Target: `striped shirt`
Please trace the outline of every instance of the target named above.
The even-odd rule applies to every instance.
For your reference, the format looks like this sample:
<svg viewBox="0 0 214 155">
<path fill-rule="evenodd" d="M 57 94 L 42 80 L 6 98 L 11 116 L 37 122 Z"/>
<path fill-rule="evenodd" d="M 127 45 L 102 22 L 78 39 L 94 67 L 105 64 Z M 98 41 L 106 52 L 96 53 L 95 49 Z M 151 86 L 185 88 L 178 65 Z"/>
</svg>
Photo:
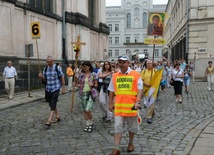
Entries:
<svg viewBox="0 0 214 155">
<path fill-rule="evenodd" d="M 43 71 L 44 78 L 45 77 L 47 82 L 46 86 L 46 90 L 49 92 L 53 92 L 60 89 L 61 87 L 61 80 L 60 80 L 63 75 L 64 77 L 63 71 L 62 73 L 62 68 L 59 66 L 57 66 L 58 72 L 56 70 L 56 64 L 55 64 L 51 67 L 47 66 L 47 69 L 45 73 L 45 67 Z M 60 79 L 58 77 L 59 75 Z"/>
</svg>

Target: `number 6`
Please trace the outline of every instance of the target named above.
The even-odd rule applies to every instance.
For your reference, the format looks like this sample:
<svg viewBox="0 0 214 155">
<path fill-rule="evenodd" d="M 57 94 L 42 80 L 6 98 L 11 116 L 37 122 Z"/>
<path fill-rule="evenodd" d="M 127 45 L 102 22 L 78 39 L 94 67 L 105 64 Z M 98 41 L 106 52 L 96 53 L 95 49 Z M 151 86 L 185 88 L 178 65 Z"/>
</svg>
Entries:
<svg viewBox="0 0 214 155">
<path fill-rule="evenodd" d="M 38 24 L 34 24 L 32 27 L 32 32 L 34 35 L 38 35 L 39 33 L 39 31 Z"/>
</svg>

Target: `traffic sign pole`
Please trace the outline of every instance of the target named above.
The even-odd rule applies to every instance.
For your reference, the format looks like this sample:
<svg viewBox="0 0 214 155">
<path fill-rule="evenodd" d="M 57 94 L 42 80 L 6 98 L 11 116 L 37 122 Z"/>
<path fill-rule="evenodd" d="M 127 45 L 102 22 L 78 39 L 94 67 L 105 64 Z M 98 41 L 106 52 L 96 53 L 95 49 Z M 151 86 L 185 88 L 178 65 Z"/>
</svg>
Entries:
<svg viewBox="0 0 214 155">
<path fill-rule="evenodd" d="M 39 56 L 38 43 L 37 38 L 36 41 L 36 46 L 37 50 L 38 62 L 39 68 L 39 72 L 41 72 L 40 60 Z"/>
</svg>

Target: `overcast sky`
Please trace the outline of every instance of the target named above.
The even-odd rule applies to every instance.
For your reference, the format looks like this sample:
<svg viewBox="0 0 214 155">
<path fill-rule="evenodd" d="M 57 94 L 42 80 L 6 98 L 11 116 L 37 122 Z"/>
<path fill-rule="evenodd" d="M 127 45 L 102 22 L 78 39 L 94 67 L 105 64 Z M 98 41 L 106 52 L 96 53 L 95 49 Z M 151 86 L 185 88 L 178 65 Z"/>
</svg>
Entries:
<svg viewBox="0 0 214 155">
<path fill-rule="evenodd" d="M 106 6 L 120 6 L 121 4 L 121 0 L 106 0 Z M 167 4 L 168 0 L 153 0 L 153 3 L 156 4 Z"/>
</svg>

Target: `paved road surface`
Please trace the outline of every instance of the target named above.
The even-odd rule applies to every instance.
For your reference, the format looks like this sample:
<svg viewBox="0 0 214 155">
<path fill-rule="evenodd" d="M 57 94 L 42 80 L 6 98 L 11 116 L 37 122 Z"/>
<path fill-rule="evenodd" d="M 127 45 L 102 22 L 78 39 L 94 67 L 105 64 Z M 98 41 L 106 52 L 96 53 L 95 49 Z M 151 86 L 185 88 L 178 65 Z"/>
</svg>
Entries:
<svg viewBox="0 0 214 155">
<path fill-rule="evenodd" d="M 56 155 L 69 155 L 73 154 L 80 155 L 106 155 L 110 153 L 114 145 L 113 128 L 113 123 L 103 123 L 101 120 L 101 115 L 98 102 L 94 103 L 93 116 L 96 129 L 91 133 L 86 133 L 82 131 L 85 126 L 85 122 L 81 113 L 76 102 L 72 114 L 70 110 L 71 93 L 68 93 L 59 97 L 58 107 L 62 121 L 51 126 L 50 128 L 45 126 L 44 124 L 49 114 L 49 105 L 43 100 L 37 101 L 1 111 L 0 114 L 0 154 L 3 155 Z M 175 103 L 172 88 L 167 88 L 165 92 L 160 92 L 159 99 L 156 103 L 156 114 L 153 123 L 150 125 L 146 123 L 146 109 L 142 109 L 141 114 L 143 119 L 143 123 L 140 127 L 139 133 L 135 138 L 134 142 L 135 148 L 135 152 L 128 154 L 157 155 L 172 155 L 188 154 L 191 150 L 193 155 L 198 153 L 198 147 L 192 147 L 201 143 L 195 140 L 199 140 L 206 136 L 206 131 L 203 130 L 214 120 L 214 91 L 206 91 L 206 83 L 202 82 L 199 82 L 191 86 L 191 91 L 189 95 L 183 94 L 183 104 Z M 122 155 L 128 155 L 126 151 L 128 139 L 128 133 L 125 129 L 121 143 Z M 208 127 L 213 131 L 214 123 Z M 212 143 L 210 147 L 214 147 L 213 145 L 214 136 L 212 137 Z"/>
</svg>

